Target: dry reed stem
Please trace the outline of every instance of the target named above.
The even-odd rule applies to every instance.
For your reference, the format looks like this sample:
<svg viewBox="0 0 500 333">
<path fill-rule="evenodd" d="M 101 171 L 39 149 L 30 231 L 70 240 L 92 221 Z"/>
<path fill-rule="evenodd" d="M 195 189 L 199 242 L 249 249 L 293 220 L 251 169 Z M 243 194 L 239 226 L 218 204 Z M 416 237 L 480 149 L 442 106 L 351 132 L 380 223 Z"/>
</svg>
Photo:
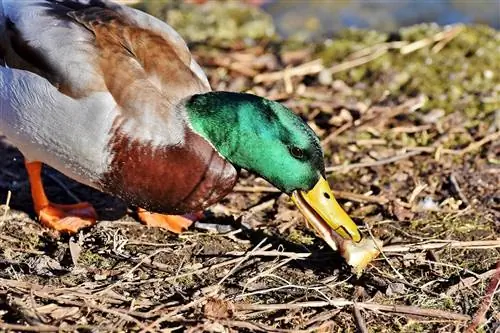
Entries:
<svg viewBox="0 0 500 333">
<path fill-rule="evenodd" d="M 470 333 L 474 332 L 477 328 L 484 320 L 485 316 L 493 301 L 493 298 L 500 284 L 500 261 L 498 261 L 496 266 L 496 270 L 486 290 L 486 292 L 474 317 L 472 322 L 467 328 L 465 332 Z"/>
<path fill-rule="evenodd" d="M 390 305 L 362 302 L 356 302 L 356 305 L 360 308 L 376 311 L 389 312 L 402 314 L 438 318 L 460 321 L 467 321 L 471 319 L 471 317 L 467 315 L 436 309 L 428 309 L 411 306 L 399 305 Z M 302 302 L 283 304 L 250 304 L 238 303 L 234 305 L 236 310 L 248 311 L 249 310 L 257 311 L 266 310 L 271 311 L 297 309 L 311 308 L 332 306 L 337 307 L 353 306 L 355 302 L 340 298 L 325 301 L 316 301 Z"/>
<path fill-rule="evenodd" d="M 500 238 L 495 240 L 473 241 L 465 241 L 443 240 L 435 240 L 431 242 L 411 244 L 392 245 L 384 246 L 383 251 L 387 253 L 409 252 L 419 250 L 426 250 L 446 248 L 476 249 L 485 249 L 500 248 Z"/>
</svg>

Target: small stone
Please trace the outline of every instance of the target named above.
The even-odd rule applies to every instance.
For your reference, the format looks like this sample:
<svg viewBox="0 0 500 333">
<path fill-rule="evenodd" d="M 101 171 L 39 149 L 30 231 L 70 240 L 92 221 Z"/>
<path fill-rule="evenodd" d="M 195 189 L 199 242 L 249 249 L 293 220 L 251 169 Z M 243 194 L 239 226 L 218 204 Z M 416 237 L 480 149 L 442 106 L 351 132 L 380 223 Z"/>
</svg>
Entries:
<svg viewBox="0 0 500 333">
<path fill-rule="evenodd" d="M 494 75 L 494 72 L 490 70 L 485 70 L 483 73 L 485 79 L 489 80 L 493 79 Z"/>
<path fill-rule="evenodd" d="M 442 109 L 433 109 L 428 113 L 422 116 L 421 119 L 424 123 L 429 124 L 437 123 L 439 119 L 443 117 L 445 115 L 445 111 Z"/>
<path fill-rule="evenodd" d="M 407 290 L 406 286 L 402 283 L 390 283 L 387 288 L 386 293 L 387 296 L 389 296 L 405 294 Z"/>
<path fill-rule="evenodd" d="M 329 85 L 333 82 L 332 73 L 328 70 L 325 69 L 320 72 L 319 73 L 318 78 L 319 84 L 327 86 Z"/>
</svg>

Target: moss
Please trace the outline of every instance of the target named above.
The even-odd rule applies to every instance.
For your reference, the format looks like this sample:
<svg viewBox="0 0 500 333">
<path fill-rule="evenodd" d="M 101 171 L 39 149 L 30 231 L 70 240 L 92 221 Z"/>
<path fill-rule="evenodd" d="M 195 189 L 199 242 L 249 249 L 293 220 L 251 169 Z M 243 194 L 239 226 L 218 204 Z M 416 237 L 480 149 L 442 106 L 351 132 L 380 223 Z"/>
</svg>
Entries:
<svg viewBox="0 0 500 333">
<path fill-rule="evenodd" d="M 166 21 L 184 38 L 191 42 L 205 42 L 209 41 L 218 44 L 223 44 L 230 41 L 250 39 L 272 38 L 275 34 L 274 26 L 271 17 L 260 9 L 256 7 L 242 4 L 235 1 L 209 1 L 201 5 L 192 4 L 173 1 L 162 2 L 156 1 L 147 1 L 137 7 Z"/>
<path fill-rule="evenodd" d="M 487 119 L 492 118 L 492 113 L 500 107 L 500 98 L 498 98 L 498 80 L 495 76 L 500 72 L 500 34 L 494 29 L 480 25 L 467 27 L 436 54 L 430 45 L 408 54 L 402 54 L 397 50 L 393 50 L 375 60 L 349 70 L 334 74 L 335 79 L 341 79 L 351 86 L 360 86 L 356 94 L 361 98 L 378 96 L 382 91 L 388 91 L 396 95 L 405 94 L 411 96 L 422 94 L 428 98 L 421 110 L 425 112 L 439 107 L 447 112 L 462 111 L 468 118 Z M 322 58 L 327 65 L 334 65 L 344 62 L 352 53 L 387 40 L 387 34 L 351 29 L 332 40 L 328 41 L 318 47 L 316 55 Z M 399 34 L 402 41 L 412 42 L 433 36 L 444 29 L 433 24 L 416 26 L 400 29 Z M 372 89 L 364 89 L 368 85 Z"/>
<path fill-rule="evenodd" d="M 110 269 L 115 265 L 115 261 L 109 258 L 93 252 L 89 250 L 83 250 L 80 255 L 78 261 L 82 266 L 97 268 L 104 269 Z"/>
<path fill-rule="evenodd" d="M 291 231 L 289 235 L 288 236 L 288 240 L 294 243 L 296 243 L 306 245 L 312 245 L 314 242 L 316 238 L 306 234 L 300 230 L 294 229 L 296 230 Z"/>
</svg>

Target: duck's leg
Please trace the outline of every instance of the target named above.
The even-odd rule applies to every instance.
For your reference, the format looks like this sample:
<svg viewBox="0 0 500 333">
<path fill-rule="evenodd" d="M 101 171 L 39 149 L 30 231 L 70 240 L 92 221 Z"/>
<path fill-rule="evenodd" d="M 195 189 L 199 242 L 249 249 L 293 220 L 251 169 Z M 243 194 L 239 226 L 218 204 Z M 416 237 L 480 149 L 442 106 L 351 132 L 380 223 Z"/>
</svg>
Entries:
<svg viewBox="0 0 500 333">
<path fill-rule="evenodd" d="M 191 224 L 196 221 L 204 217 L 203 212 L 198 212 L 190 214 L 182 215 L 168 215 L 156 213 L 152 213 L 142 208 L 138 208 L 137 212 L 140 221 L 145 224 L 149 226 L 158 227 L 166 229 L 174 233 L 179 234 L 188 229 Z"/>
<path fill-rule="evenodd" d="M 56 230 L 60 232 L 75 233 L 81 229 L 92 225 L 96 223 L 97 217 L 96 211 L 89 203 L 85 202 L 69 205 L 63 205 L 51 203 L 47 198 L 42 184 L 41 174 L 42 162 L 25 162 L 31 188 L 31 192 L 35 211 L 41 223 L 45 226 Z"/>
</svg>

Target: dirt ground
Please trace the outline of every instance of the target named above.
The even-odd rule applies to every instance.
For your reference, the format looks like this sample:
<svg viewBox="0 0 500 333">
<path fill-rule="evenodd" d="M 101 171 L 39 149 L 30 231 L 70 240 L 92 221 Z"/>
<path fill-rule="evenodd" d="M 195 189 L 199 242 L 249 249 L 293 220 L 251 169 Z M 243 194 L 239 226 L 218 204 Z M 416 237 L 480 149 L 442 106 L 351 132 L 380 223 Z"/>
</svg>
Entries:
<svg viewBox="0 0 500 333">
<path fill-rule="evenodd" d="M 123 202 L 72 181 L 51 168 L 44 168 L 44 180 L 50 198 L 57 202 L 89 201 L 95 205 L 102 221 L 75 236 L 57 235 L 36 223 L 21 153 L 3 140 L 0 146 L 0 229 L 0 331 L 77 331 L 86 332 L 123 331 L 158 332 L 182 331 L 199 332 L 451 332 L 498 332 L 500 328 L 497 263 L 500 259 L 500 159 L 500 82 L 500 62 L 485 56 L 500 51 L 499 32 L 483 27 L 450 30 L 428 25 L 400 31 L 398 36 L 349 31 L 328 43 L 293 43 L 264 39 L 252 43 L 234 42 L 221 45 L 192 45 L 193 53 L 206 71 L 215 90 L 248 91 L 283 102 L 307 120 L 322 140 L 330 183 L 339 200 L 368 237 L 370 232 L 384 241 L 384 253 L 358 276 L 308 228 L 287 196 L 277 192 L 264 181 L 243 171 L 234 192 L 209 210 L 210 216 L 180 236 L 141 225 Z"/>
</svg>

